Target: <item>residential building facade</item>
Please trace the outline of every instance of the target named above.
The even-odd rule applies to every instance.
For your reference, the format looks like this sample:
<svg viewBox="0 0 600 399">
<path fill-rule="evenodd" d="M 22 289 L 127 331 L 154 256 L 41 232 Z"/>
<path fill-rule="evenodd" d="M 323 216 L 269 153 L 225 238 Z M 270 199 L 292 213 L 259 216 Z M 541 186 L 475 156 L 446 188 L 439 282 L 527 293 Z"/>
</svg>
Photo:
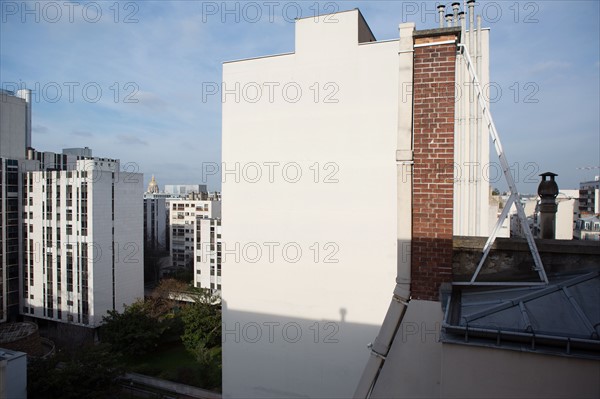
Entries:
<svg viewBox="0 0 600 399">
<path fill-rule="evenodd" d="M 198 288 L 210 289 L 213 293 L 221 290 L 221 274 L 222 252 L 222 243 L 221 218 L 211 218 L 209 219 L 197 219 L 194 241 L 196 244 L 195 251 L 194 276 L 194 286 Z"/>
<path fill-rule="evenodd" d="M 596 176 L 594 180 L 580 183 L 579 198 L 579 211 L 581 215 L 596 215 L 600 214 L 600 176 Z"/>
<path fill-rule="evenodd" d="M 600 218 L 596 216 L 590 216 L 586 217 L 583 217 L 577 220 L 575 225 L 574 238 L 581 240 L 585 240 L 600 241 Z"/>
<path fill-rule="evenodd" d="M 42 158 L 60 159 L 62 163 L 38 165 L 40 170 L 28 171 L 23 174 L 24 254 L 22 271 L 22 315 L 90 327 L 98 327 L 109 310 L 123 311 L 123 307 L 143 297 L 143 277 L 142 174 L 120 172 L 120 160 L 90 157 L 91 150 L 83 155 L 72 155 L 80 151 L 54 156 L 44 152 Z M 40 158 L 37 153 L 32 159 Z"/>
<path fill-rule="evenodd" d="M 197 234 L 196 230 L 198 221 L 202 219 L 215 219 L 221 217 L 221 201 L 216 201 L 189 199 L 176 199 L 168 199 L 169 217 L 170 251 L 174 269 L 187 267 L 194 268 L 196 254 L 195 253 L 197 245 L 196 238 Z"/>
</svg>

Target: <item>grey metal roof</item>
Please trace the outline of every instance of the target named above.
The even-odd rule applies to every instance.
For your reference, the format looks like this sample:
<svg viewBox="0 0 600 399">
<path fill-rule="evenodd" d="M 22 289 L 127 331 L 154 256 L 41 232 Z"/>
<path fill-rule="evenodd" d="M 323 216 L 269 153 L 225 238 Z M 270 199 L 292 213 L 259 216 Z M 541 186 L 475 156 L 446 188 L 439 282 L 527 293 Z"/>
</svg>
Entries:
<svg viewBox="0 0 600 399">
<path fill-rule="evenodd" d="M 549 285 L 541 287 L 523 287 L 503 289 L 481 289 L 470 287 L 454 290 L 447 308 L 443 329 L 443 340 L 447 342 L 492 346 L 511 349 L 546 352 L 587 357 L 600 357 L 600 270 L 584 274 L 556 277 L 551 280 Z"/>
</svg>

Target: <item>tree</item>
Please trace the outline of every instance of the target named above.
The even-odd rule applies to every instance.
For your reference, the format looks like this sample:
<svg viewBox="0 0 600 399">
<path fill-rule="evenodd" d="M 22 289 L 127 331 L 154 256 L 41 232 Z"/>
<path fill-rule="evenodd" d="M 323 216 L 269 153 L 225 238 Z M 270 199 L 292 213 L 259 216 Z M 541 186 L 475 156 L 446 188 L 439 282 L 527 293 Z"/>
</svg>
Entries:
<svg viewBox="0 0 600 399">
<path fill-rule="evenodd" d="M 221 382 L 221 314 L 220 299 L 206 290 L 201 290 L 194 295 L 195 300 L 193 304 L 187 306 L 182 310 L 181 315 L 184 326 L 184 333 L 181 338 L 187 350 L 194 355 L 202 367 L 207 377 L 207 383 L 214 387 L 220 386 Z"/>
<path fill-rule="evenodd" d="M 108 343 L 113 347 L 114 351 L 133 356 L 144 354 L 156 347 L 159 339 L 164 330 L 164 326 L 155 319 L 149 316 L 143 300 L 139 300 L 130 306 L 126 306 L 124 312 L 120 313 L 114 310 L 108 312 L 108 316 L 103 316 L 103 324 L 100 330 L 102 341 Z"/>
<path fill-rule="evenodd" d="M 500 195 L 500 193 L 499 189 L 495 188 L 494 188 L 492 192 L 492 195 L 496 196 Z"/>
<path fill-rule="evenodd" d="M 191 289 L 189 285 L 179 280 L 174 279 L 163 279 L 147 298 L 144 300 L 144 306 L 147 310 L 147 314 L 151 317 L 161 320 L 170 316 L 178 306 L 177 296 L 186 293 Z"/>
<path fill-rule="evenodd" d="M 28 396 L 34 398 L 96 398 L 113 397 L 115 392 L 118 388 L 116 378 L 124 372 L 119 365 L 119 354 L 111 353 L 106 344 L 84 346 L 78 351 L 71 353 L 62 353 L 49 359 L 35 359 L 28 361 Z"/>
<path fill-rule="evenodd" d="M 194 303 L 185 307 L 181 313 L 185 331 L 182 340 L 187 349 L 194 354 L 199 346 L 205 346 L 208 348 L 221 347 L 221 318 L 220 299 L 206 290 L 201 290 L 192 295 L 194 299 Z"/>
</svg>

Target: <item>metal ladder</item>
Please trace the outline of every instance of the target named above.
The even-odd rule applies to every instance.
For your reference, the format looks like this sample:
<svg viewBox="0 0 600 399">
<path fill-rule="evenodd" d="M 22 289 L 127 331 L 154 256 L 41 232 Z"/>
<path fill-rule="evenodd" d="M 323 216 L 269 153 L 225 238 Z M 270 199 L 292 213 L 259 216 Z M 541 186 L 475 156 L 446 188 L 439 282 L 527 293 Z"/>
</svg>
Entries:
<svg viewBox="0 0 600 399">
<path fill-rule="evenodd" d="M 527 241 L 535 265 L 534 269 L 537 271 L 542 282 L 536 284 L 548 284 L 548 279 L 545 271 L 531 231 L 527 223 L 526 217 L 514 179 L 510 171 L 510 167 L 505 155 L 492 117 L 483 96 L 482 89 L 467 48 L 465 44 L 459 43 L 458 47 L 463 49 L 462 53 L 466 63 L 478 101 L 487 124 L 495 148 L 500 161 L 501 168 L 508 184 L 511 194 L 502 212 L 483 249 L 483 255 L 470 281 L 465 283 L 453 283 L 460 285 L 533 285 L 537 283 L 525 282 L 485 283 L 475 281 L 490 251 L 500 227 L 506 218 L 513 203 L 516 207 L 518 218 Z"/>
</svg>

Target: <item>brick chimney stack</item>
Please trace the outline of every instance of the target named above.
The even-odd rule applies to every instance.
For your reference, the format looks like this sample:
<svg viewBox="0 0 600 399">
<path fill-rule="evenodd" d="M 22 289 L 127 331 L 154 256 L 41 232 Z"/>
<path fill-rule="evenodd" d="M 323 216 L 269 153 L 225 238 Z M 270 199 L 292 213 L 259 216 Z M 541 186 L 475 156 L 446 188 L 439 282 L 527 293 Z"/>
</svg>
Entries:
<svg viewBox="0 0 600 399">
<path fill-rule="evenodd" d="M 453 196 L 454 184 L 454 151 L 455 85 L 456 53 L 461 31 L 461 27 L 446 27 L 437 29 L 414 32 L 414 42 L 414 143 L 413 198 L 411 264 L 411 295 L 413 299 L 429 300 L 438 301 L 440 284 L 452 281 Z"/>
</svg>

